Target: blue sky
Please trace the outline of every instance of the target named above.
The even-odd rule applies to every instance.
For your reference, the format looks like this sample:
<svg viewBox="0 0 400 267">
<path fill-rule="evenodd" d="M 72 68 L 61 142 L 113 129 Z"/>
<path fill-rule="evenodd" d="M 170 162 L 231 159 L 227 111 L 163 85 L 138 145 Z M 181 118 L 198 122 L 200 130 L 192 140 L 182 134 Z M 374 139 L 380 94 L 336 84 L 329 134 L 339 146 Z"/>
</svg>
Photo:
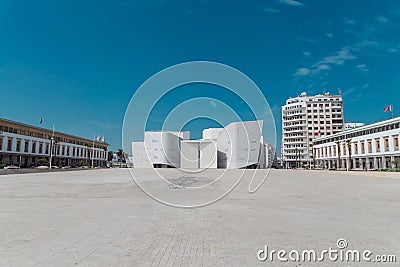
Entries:
<svg viewBox="0 0 400 267">
<path fill-rule="evenodd" d="M 125 110 L 135 90 L 153 74 L 171 65 L 194 60 L 210 60 L 230 65 L 245 73 L 261 88 L 271 107 L 277 124 L 277 135 L 279 140 L 281 123 L 280 107 L 289 96 L 295 96 L 304 90 L 310 94 L 326 91 L 334 93 L 341 87 L 345 106 L 345 120 L 371 122 L 388 118 L 389 114 L 382 113 L 385 106 L 392 103 L 400 111 L 399 99 L 400 83 L 400 1 L 312 1 L 276 0 L 253 1 L 249 0 L 227 1 L 193 0 L 169 1 L 165 0 L 81 1 L 34 1 L 0 0 L 0 89 L 1 95 L 0 116 L 22 122 L 38 125 L 41 116 L 44 120 L 43 127 L 50 127 L 55 120 L 57 130 L 88 137 L 99 134 L 106 137 L 113 151 L 121 146 L 121 129 Z M 212 121 L 193 124 L 195 138 L 202 127 L 214 126 Z M 207 90 L 203 88 L 203 97 Z"/>
</svg>

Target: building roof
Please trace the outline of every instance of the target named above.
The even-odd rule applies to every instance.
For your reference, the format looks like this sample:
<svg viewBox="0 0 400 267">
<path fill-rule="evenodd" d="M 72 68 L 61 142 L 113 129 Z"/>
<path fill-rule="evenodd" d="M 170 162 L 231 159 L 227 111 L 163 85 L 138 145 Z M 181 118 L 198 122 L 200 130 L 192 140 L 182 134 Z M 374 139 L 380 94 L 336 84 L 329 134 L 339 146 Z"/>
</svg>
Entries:
<svg viewBox="0 0 400 267">
<path fill-rule="evenodd" d="M 366 125 L 344 131 L 337 133 L 318 138 L 314 139 L 313 142 L 316 142 L 328 139 L 345 135 L 349 135 L 349 134 L 357 132 L 371 129 L 377 127 L 388 125 L 394 123 L 400 122 L 400 117 L 394 117 L 396 118 L 381 121 Z"/>
<path fill-rule="evenodd" d="M 53 131 L 49 129 L 44 128 L 15 121 L 3 118 L 0 118 L 0 123 L 5 122 L 5 123 L 14 124 L 15 126 L 19 126 L 26 127 L 36 130 L 43 131 L 41 132 L 45 132 L 50 135 L 51 135 Z M 77 136 L 61 132 L 57 131 L 55 131 L 54 134 L 57 135 L 63 135 L 63 136 L 75 139 L 79 139 L 79 140 L 92 143 L 94 141 L 95 144 L 104 146 L 108 146 L 109 144 L 106 142 L 99 142 L 95 140 Z"/>
</svg>

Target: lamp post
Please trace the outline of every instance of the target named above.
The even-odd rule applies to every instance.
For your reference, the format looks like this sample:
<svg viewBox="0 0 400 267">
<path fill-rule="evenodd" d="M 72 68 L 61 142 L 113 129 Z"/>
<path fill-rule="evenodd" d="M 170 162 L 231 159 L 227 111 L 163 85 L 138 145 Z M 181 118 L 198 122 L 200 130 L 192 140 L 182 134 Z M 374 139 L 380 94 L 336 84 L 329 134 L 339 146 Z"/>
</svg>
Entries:
<svg viewBox="0 0 400 267">
<path fill-rule="evenodd" d="M 55 123 L 53 123 L 53 127 L 51 140 L 50 149 L 50 153 L 49 166 L 51 170 L 52 167 L 52 163 L 53 151 L 54 137 L 55 127 Z"/>
<path fill-rule="evenodd" d="M 94 149 L 95 135 L 93 139 L 92 149 L 92 153 L 91 157 L 92 155 L 91 167 L 94 168 L 94 153 L 95 155 L 94 151 L 95 153 Z"/>
</svg>

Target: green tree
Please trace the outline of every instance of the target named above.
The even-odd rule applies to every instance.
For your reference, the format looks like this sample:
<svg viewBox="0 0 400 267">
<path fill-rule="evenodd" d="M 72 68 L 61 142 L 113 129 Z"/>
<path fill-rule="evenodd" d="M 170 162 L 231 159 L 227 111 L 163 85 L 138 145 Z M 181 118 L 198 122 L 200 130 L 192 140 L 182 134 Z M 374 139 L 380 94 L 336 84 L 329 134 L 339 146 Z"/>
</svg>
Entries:
<svg viewBox="0 0 400 267">
<path fill-rule="evenodd" d="M 393 160 L 392 162 L 396 169 L 397 167 L 398 169 L 398 160 L 394 159 L 396 160 Z"/>
<path fill-rule="evenodd" d="M 37 162 L 39 166 L 46 166 L 48 164 L 48 160 L 44 158 L 42 158 L 38 159 L 38 162 Z"/>
<path fill-rule="evenodd" d="M 107 156 L 108 161 L 112 161 L 113 157 L 113 151 L 108 151 Z"/>
<path fill-rule="evenodd" d="M 124 154 L 125 154 L 123 150 L 122 149 L 118 149 L 117 155 L 118 155 L 120 163 L 120 165 L 121 167 L 124 160 Z"/>
</svg>

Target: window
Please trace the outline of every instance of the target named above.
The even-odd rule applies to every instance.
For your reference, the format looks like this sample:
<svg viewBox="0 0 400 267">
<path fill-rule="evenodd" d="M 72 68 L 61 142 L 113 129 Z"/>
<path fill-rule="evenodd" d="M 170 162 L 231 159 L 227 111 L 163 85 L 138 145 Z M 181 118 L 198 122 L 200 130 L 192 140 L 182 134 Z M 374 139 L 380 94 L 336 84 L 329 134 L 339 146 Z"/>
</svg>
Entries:
<svg viewBox="0 0 400 267">
<path fill-rule="evenodd" d="M 32 153 L 36 153 L 36 142 L 33 142 L 32 145 Z"/>
<path fill-rule="evenodd" d="M 389 150 L 389 139 L 387 138 L 385 138 L 384 141 L 385 152 L 388 152 Z"/>
<path fill-rule="evenodd" d="M 7 150 L 10 151 L 12 151 L 12 139 L 10 138 L 8 138 Z"/>
<path fill-rule="evenodd" d="M 21 141 L 19 138 L 17 141 L 16 148 L 16 152 L 20 152 L 21 150 Z"/>
<path fill-rule="evenodd" d="M 0 137 L 0 150 L 2 150 L 3 146 L 3 139 L 4 138 Z"/>
<path fill-rule="evenodd" d="M 43 144 L 41 143 L 39 143 L 39 153 L 42 154 L 43 152 Z"/>
<path fill-rule="evenodd" d="M 26 153 L 28 153 L 29 145 L 29 141 L 25 140 L 24 151 Z"/>
</svg>

